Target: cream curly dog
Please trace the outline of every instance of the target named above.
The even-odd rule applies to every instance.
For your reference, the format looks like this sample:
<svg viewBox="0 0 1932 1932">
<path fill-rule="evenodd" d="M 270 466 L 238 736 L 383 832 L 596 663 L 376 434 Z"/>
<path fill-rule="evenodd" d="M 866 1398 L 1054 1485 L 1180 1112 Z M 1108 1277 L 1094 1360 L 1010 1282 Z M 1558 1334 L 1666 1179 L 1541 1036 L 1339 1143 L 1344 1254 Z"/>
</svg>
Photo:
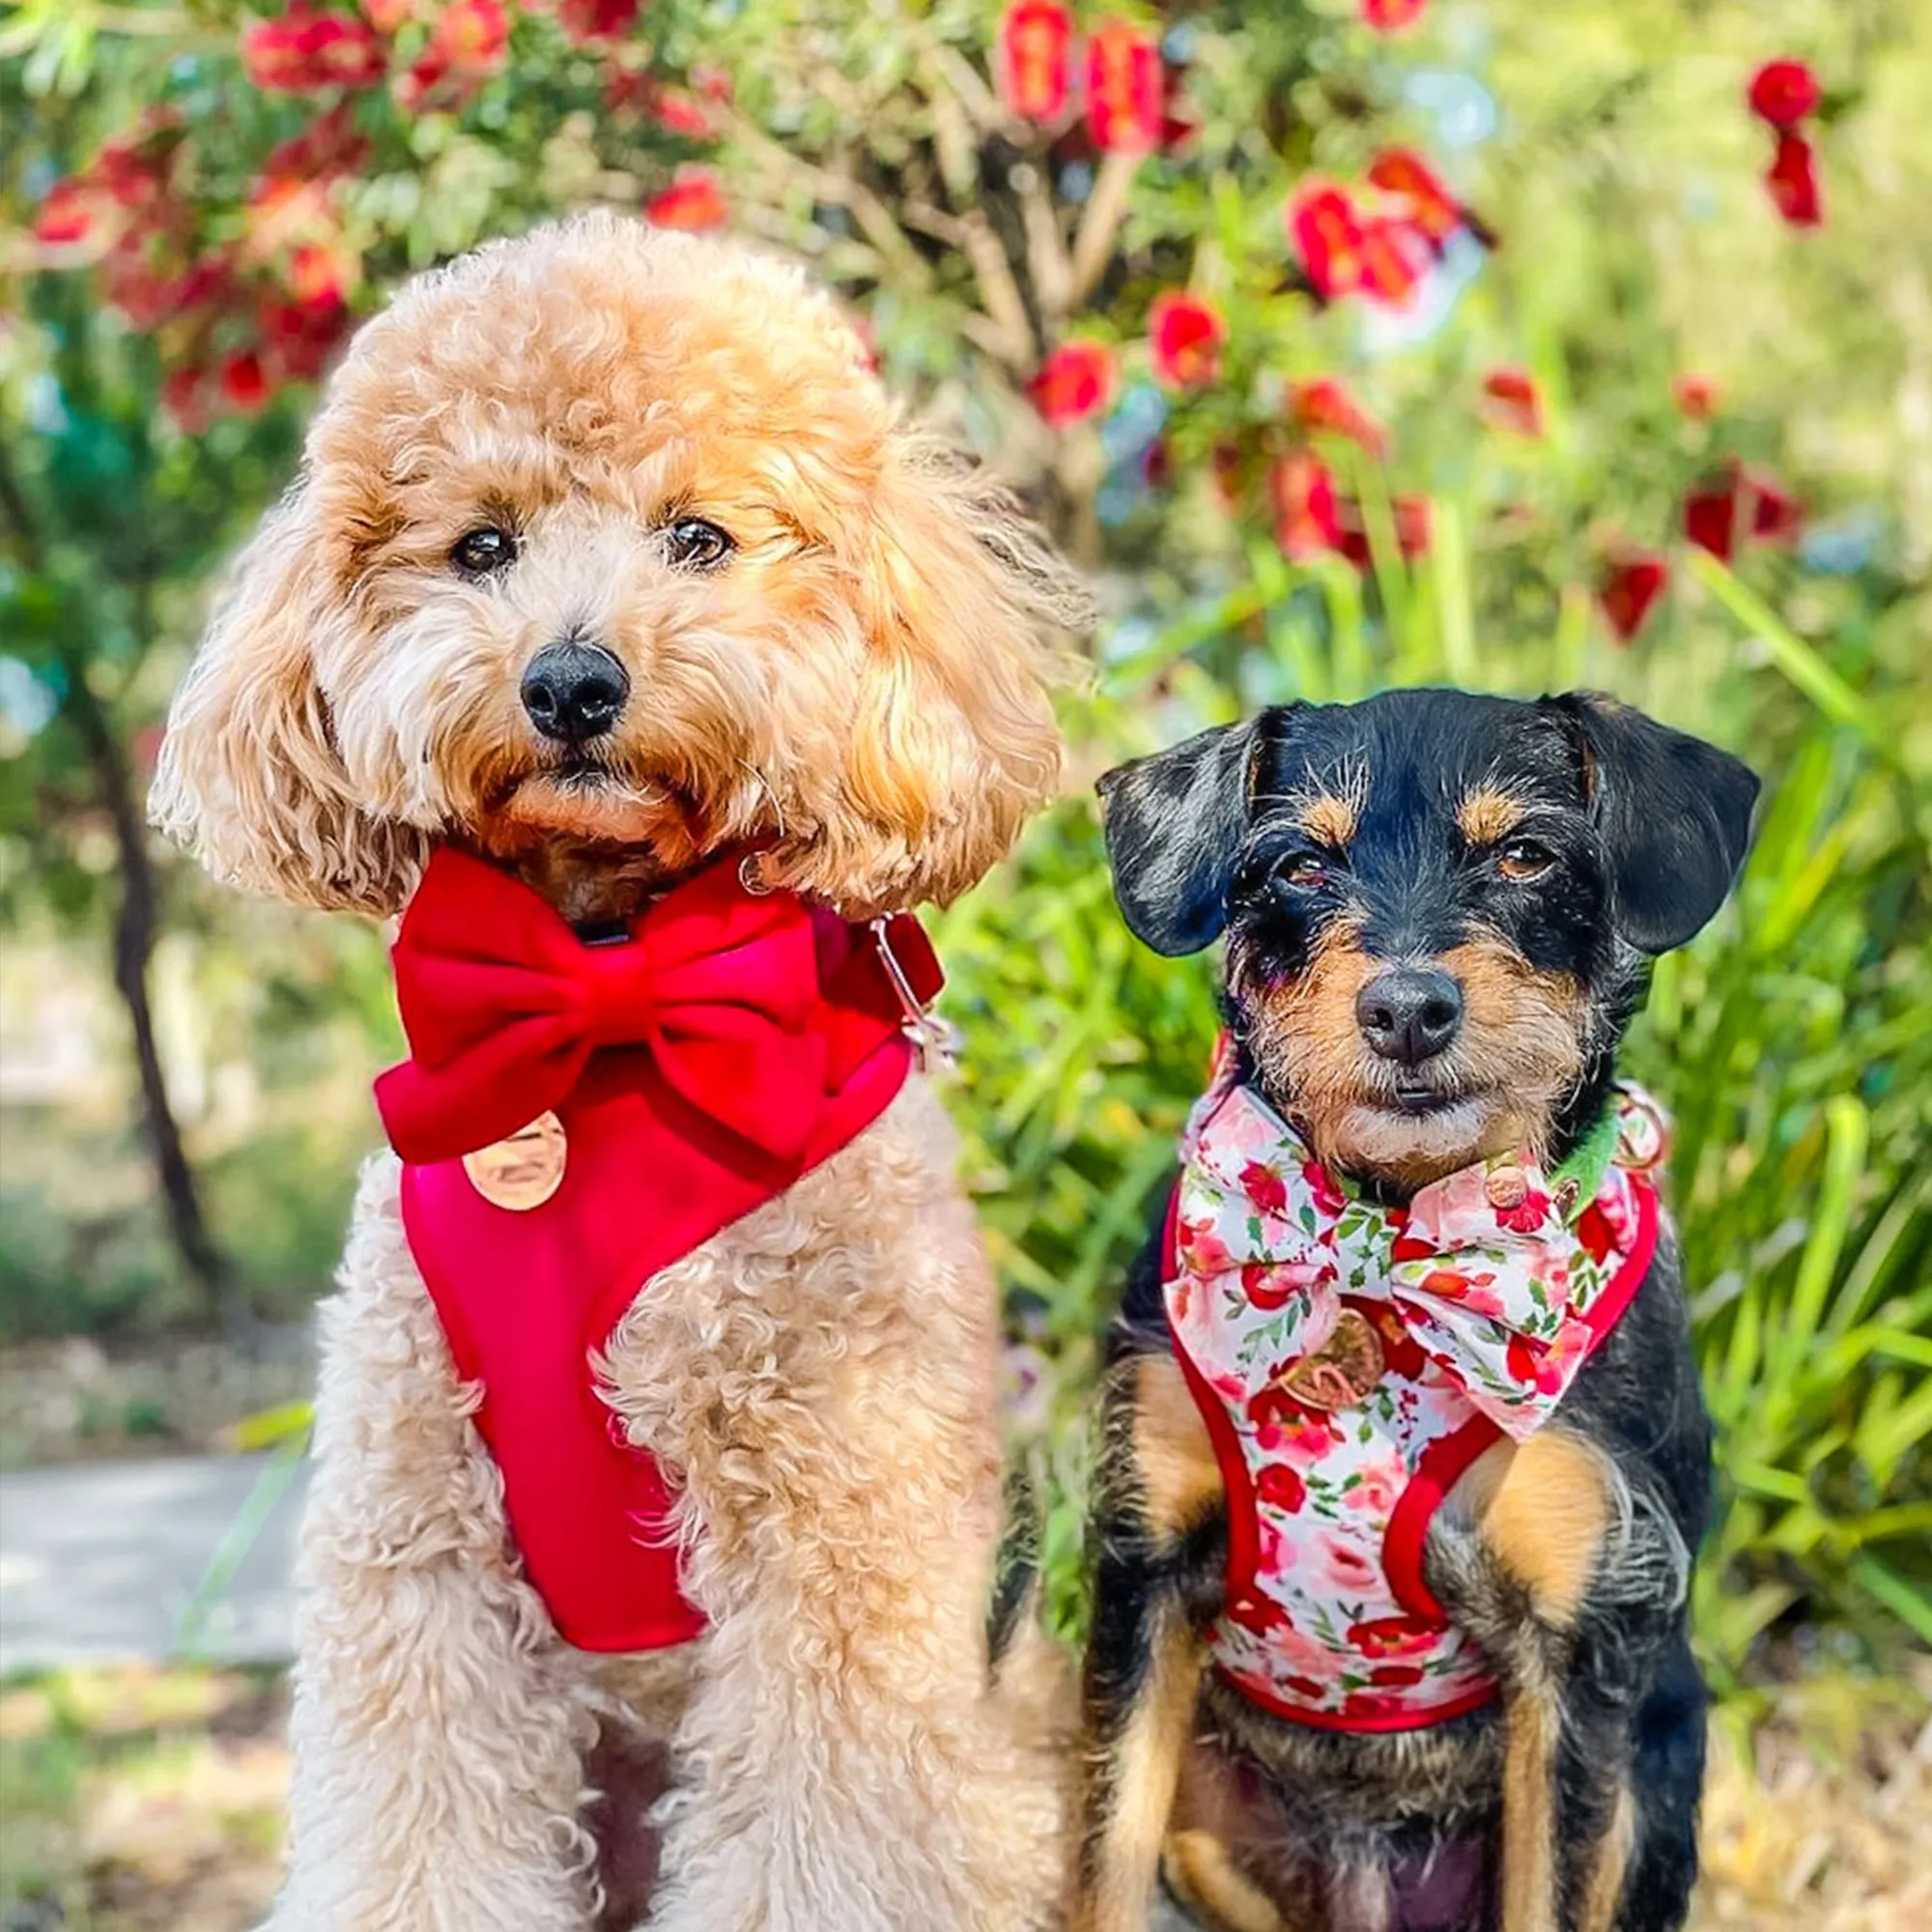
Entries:
<svg viewBox="0 0 1932 1932">
<path fill-rule="evenodd" d="M 578 926 L 636 917 L 719 851 L 754 850 L 765 879 L 856 919 L 958 894 L 999 859 L 1058 777 L 1059 749 L 1045 691 L 1057 635 L 1083 618 L 1079 591 L 996 490 L 902 426 L 838 311 L 791 270 L 733 248 L 594 215 L 489 247 L 413 283 L 357 336 L 312 426 L 300 478 L 250 546 L 173 709 L 154 815 L 223 879 L 312 907 L 396 914 L 439 845 L 492 861 Z M 397 1158 L 376 1155 L 363 1175 L 338 1293 L 327 1306 L 295 1676 L 291 1866 L 276 1932 L 574 1932 L 639 1919 L 667 1932 L 998 1932 L 1049 1921 L 1060 1884 L 1062 1813 L 1052 1665 L 1024 1631 L 995 1656 L 987 1611 L 1002 1515 L 994 1296 L 939 1103 L 916 1071 L 875 1122 L 788 1190 L 642 1283 L 608 1344 L 603 1396 L 673 1484 L 684 1595 L 709 1624 L 698 1639 L 646 1656 L 593 1655 L 563 1643 L 507 1536 L 503 1486 L 403 1230 Z M 531 659 L 561 640 L 601 675 L 531 695 Z"/>
</svg>

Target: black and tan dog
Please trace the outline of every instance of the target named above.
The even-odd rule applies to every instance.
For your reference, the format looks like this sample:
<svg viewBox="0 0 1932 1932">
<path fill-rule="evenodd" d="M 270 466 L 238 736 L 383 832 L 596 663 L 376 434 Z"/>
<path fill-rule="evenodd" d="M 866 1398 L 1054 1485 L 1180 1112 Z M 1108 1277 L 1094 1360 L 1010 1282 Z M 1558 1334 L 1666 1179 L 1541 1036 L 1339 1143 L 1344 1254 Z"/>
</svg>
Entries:
<svg viewBox="0 0 1932 1932">
<path fill-rule="evenodd" d="M 1189 1358 L 1174 1283 L 1189 1237 L 1181 1191 L 1131 1273 L 1105 1382 L 1078 1932 L 1139 1932 L 1158 1876 L 1201 1924 L 1220 1932 L 1665 1932 L 1682 1924 L 1694 1874 L 1705 1692 L 1686 1641 L 1686 1581 L 1709 1512 L 1710 1442 L 1675 1243 L 1646 1179 L 1605 1154 L 1622 1091 L 1612 1083 L 1622 1029 L 1640 1002 L 1649 958 L 1689 940 L 1717 912 L 1743 862 L 1757 784 L 1734 758 L 1610 700 L 1583 694 L 1526 703 L 1443 691 L 1396 692 L 1351 706 L 1274 708 L 1109 774 L 1100 785 L 1116 891 L 1127 923 L 1168 955 L 1228 937 L 1224 1093 L 1239 1092 L 1246 1134 L 1277 1130 L 1318 1195 L 1295 1204 L 1264 1169 L 1223 1226 L 1261 1237 L 1271 1214 L 1290 1248 L 1230 1257 L 1208 1220 L 1194 1228 L 1197 1294 L 1221 1296 L 1275 1354 L 1248 1383 Z M 1580 1307 L 1590 1249 L 1627 1278 L 1564 1360 L 1563 1321 L 1509 1340 L 1508 1369 L 1548 1397 L 1540 1427 L 1516 1419 L 1501 1374 L 1445 1463 L 1425 1456 L 1375 1493 L 1358 1472 L 1322 1506 L 1339 1522 L 1352 1506 L 1382 1510 L 1381 1567 L 1329 1538 L 1332 1576 L 1313 1581 L 1340 1601 L 1388 1588 L 1408 1613 L 1280 1635 L 1292 1619 L 1253 1582 L 1293 1521 L 1258 1505 L 1236 1426 L 1274 1443 L 1262 1502 L 1306 1510 L 1322 1478 L 1279 1446 L 1367 1441 L 1372 1408 L 1400 1426 L 1446 1402 L 1423 1309 L 1422 1346 L 1404 1334 L 1386 1282 L 1306 1261 L 1306 1227 L 1379 1228 L 1401 1275 L 1466 1290 L 1469 1277 L 1429 1271 L 1424 1202 L 1452 1197 L 1470 1173 L 1503 1227 L 1530 1228 Z M 1258 1694 L 1239 1667 L 1273 1639 L 1298 1690 Z M 1332 1293 L 1329 1332 L 1293 1339 L 1295 1281 Z M 1437 1325 L 1503 1346 L 1477 1308 L 1436 1298 Z M 1617 1203 L 1642 1202 L 1645 1228 L 1612 1246 Z M 1388 1685 L 1441 1692 L 1426 1722 Z M 1322 1686 L 1292 1673 L 1297 1655 L 1329 1671 Z"/>
</svg>

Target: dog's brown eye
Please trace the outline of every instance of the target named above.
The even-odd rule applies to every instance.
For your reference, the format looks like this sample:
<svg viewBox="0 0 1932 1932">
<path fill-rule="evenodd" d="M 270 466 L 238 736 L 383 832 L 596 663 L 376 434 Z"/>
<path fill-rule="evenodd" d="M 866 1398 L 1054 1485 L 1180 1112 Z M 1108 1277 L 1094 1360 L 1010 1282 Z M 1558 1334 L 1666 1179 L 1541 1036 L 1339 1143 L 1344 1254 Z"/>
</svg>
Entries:
<svg viewBox="0 0 1932 1932">
<path fill-rule="evenodd" d="M 450 554 L 453 565 L 466 576 L 480 577 L 501 570 L 515 560 L 518 545 L 513 534 L 497 526 L 486 526 L 469 531 L 454 545 Z"/>
<path fill-rule="evenodd" d="M 667 552 L 671 562 L 680 567 L 697 570 L 711 570 L 721 565 L 735 548 L 734 540 L 718 526 L 702 519 L 678 519 L 666 531 Z"/>
<path fill-rule="evenodd" d="M 1555 862 L 1554 855 L 1546 847 L 1532 840 L 1518 839 L 1501 846 L 1496 853 L 1496 867 L 1503 877 L 1518 882 L 1532 880 L 1548 871 Z"/>
</svg>

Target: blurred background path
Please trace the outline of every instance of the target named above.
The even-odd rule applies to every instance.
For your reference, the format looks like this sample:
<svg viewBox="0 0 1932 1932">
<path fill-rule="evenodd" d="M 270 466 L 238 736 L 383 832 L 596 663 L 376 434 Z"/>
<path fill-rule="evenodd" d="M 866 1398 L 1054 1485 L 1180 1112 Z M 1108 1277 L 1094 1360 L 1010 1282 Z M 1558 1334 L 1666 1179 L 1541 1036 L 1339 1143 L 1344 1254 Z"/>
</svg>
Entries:
<svg viewBox="0 0 1932 1932">
<path fill-rule="evenodd" d="M 233 1663 L 279 1662 L 290 1655 L 292 1623 L 291 1562 L 307 1465 L 293 1470 L 238 1561 L 221 1598 L 194 1619 L 193 1642 L 183 1645 L 184 1626 L 219 1552 L 246 1519 L 272 1457 L 224 1456 L 94 1463 L 0 1475 L 0 1675 L 91 1662 L 173 1657 L 185 1648 L 207 1661 Z"/>
</svg>

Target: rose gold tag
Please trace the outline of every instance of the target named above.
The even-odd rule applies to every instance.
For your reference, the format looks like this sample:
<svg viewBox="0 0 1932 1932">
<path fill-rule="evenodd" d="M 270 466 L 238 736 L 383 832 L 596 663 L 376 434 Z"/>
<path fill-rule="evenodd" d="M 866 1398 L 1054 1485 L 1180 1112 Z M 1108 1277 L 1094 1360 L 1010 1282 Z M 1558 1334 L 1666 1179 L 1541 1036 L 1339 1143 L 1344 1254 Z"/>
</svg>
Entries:
<svg viewBox="0 0 1932 1932">
<path fill-rule="evenodd" d="M 489 1203 L 511 1211 L 527 1211 L 544 1204 L 556 1192 L 564 1174 L 567 1149 L 564 1128 L 554 1112 L 546 1111 L 513 1135 L 463 1156 L 463 1166 L 475 1190 Z"/>
<path fill-rule="evenodd" d="M 1300 1360 L 1280 1378 L 1285 1391 L 1306 1406 L 1325 1410 L 1349 1407 L 1360 1403 L 1374 1390 L 1383 1375 L 1385 1360 L 1381 1340 L 1366 1318 L 1356 1309 L 1345 1308 L 1338 1316 L 1334 1329 L 1321 1349 Z"/>
</svg>

